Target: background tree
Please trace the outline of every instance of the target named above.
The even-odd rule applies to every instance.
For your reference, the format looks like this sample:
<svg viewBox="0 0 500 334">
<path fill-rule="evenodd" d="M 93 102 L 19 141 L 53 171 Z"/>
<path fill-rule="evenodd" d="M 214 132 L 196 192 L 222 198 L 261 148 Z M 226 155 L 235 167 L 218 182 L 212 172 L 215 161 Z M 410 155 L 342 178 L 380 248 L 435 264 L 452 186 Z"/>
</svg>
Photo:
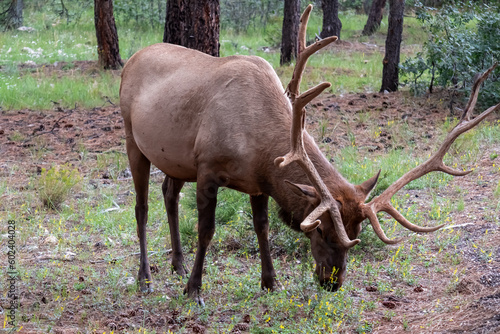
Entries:
<svg viewBox="0 0 500 334">
<path fill-rule="evenodd" d="M 383 60 L 383 72 L 381 92 L 386 90 L 390 92 L 397 91 L 399 83 L 399 73 L 400 51 L 400 47 L 402 38 L 403 26 L 403 16 L 405 0 L 389 0 L 390 11 L 389 12 L 389 24 L 385 47 L 385 56 Z"/>
<path fill-rule="evenodd" d="M 19 28 L 23 23 L 23 0 L 12 0 L 5 5 L 1 7 L 3 11 L 0 14 L 0 26 L 2 26 L 4 30 L 10 30 Z M 4 7 L 7 5 L 6 9 Z"/>
<path fill-rule="evenodd" d="M 99 66 L 105 69 L 117 69 L 123 66 L 123 63 L 120 56 L 118 38 L 115 21 L 113 13 L 113 4 L 112 0 L 94 0 L 94 12 L 96 35 L 97 39 L 98 59 Z"/>
<path fill-rule="evenodd" d="M 220 9 L 219 0 L 167 0 L 166 16 L 163 42 L 175 44 L 198 50 L 213 56 L 219 56 Z"/>
<path fill-rule="evenodd" d="M 365 36 L 369 36 L 376 32 L 380 26 L 383 16 L 383 11 L 386 4 L 386 0 L 373 0 L 368 17 L 367 21 L 361 34 Z"/>
<path fill-rule="evenodd" d="M 321 0 L 323 15 L 323 21 L 322 30 L 320 34 L 320 38 L 325 38 L 331 36 L 337 36 L 339 40 L 342 27 L 342 24 L 338 16 L 339 8 L 339 0 Z"/>
<path fill-rule="evenodd" d="M 298 32 L 300 20 L 300 0 L 284 0 L 284 13 L 282 29 L 282 37 L 281 46 L 280 65 L 287 64 L 291 62 L 293 58 L 296 58 L 298 50 Z"/>
</svg>

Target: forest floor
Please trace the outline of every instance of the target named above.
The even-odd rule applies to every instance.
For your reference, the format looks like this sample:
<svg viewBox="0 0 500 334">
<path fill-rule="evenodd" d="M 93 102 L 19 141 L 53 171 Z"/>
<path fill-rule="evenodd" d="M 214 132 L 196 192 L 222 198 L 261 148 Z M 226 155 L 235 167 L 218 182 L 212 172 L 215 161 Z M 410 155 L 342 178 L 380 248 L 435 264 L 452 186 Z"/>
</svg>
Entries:
<svg viewBox="0 0 500 334">
<path fill-rule="evenodd" d="M 452 213 L 453 225 L 462 233 L 455 245 L 455 251 L 460 254 L 461 277 L 451 290 L 449 282 L 454 268 L 432 271 L 422 264 L 432 260 L 441 249 L 432 247 L 432 253 L 414 260 L 414 274 L 420 278 L 417 286 L 398 286 L 406 292 L 402 297 L 389 290 L 383 293 L 365 285 L 362 278 L 348 273 L 348 280 L 352 280 L 355 288 L 353 294 L 375 302 L 375 306 L 364 313 L 364 319 L 371 324 L 373 333 L 500 333 L 500 231 L 498 185 L 500 181 L 500 172 L 491 166 L 499 165 L 500 142 L 491 145 L 479 145 L 474 164 L 474 173 L 469 176 L 454 178 L 448 186 L 437 189 L 439 196 L 458 200 L 459 194 L 464 194 L 465 209 Z M 25 213 L 45 210 L 35 195 L 36 191 L 29 184 L 40 175 L 42 168 L 68 163 L 76 167 L 86 180 L 98 188 L 120 183 L 123 200 L 118 204 L 133 207 L 134 198 L 125 194 L 133 189 L 129 170 L 124 166 L 116 178 L 97 165 L 99 155 L 114 152 L 125 153 L 123 122 L 117 101 L 110 101 L 104 106 L 91 109 L 62 109 L 55 104 L 53 110 L 3 110 L 0 116 L 0 176 L 5 188 L 0 209 L 4 217 L 25 217 Z M 320 144 L 321 149 L 335 161 L 343 148 L 355 144 L 361 155 L 381 156 L 389 150 L 405 146 L 409 138 L 401 134 L 411 128 L 411 140 L 419 152 L 429 152 L 441 135 L 444 122 L 450 115 L 446 92 L 416 98 L 402 92 L 389 94 L 375 93 L 348 94 L 340 96 L 325 94 L 308 106 L 307 129 Z M 68 302 L 55 319 L 43 305 L 55 306 L 57 300 L 48 282 L 34 275 L 26 275 L 18 291 L 21 304 L 20 333 L 36 333 L 43 330 L 59 333 L 97 331 L 136 331 L 141 327 L 150 332 L 180 331 L 198 333 L 220 331 L 211 321 L 212 313 L 205 319 L 180 314 L 175 306 L 159 307 L 147 314 L 142 295 L 134 291 L 123 306 L 107 308 L 96 302 L 75 301 L 81 295 L 90 298 L 94 292 L 91 288 L 66 293 Z M 99 273 L 111 264 L 96 259 L 110 257 L 108 248 L 98 244 L 99 235 L 88 234 L 88 248 L 79 249 L 87 258 L 77 255 L 76 259 L 67 261 L 42 255 L 52 247 L 46 236 L 31 235 L 20 238 L 18 263 L 23 272 L 29 272 L 28 268 L 49 268 L 68 265 L 91 266 Z M 253 322 L 248 315 L 242 314 L 240 322 L 233 326 L 233 332 L 257 332 L 269 324 L 264 320 Z M 434 197 L 424 190 L 408 190 L 408 194 L 421 211 L 429 210 Z M 162 300 L 173 298 L 183 290 L 168 285 L 154 294 L 173 293 Z M 120 248 L 119 253 L 126 254 L 140 251 L 132 234 L 130 246 Z M 2 293 L 0 305 L 5 315 L 9 301 Z M 135 268 L 139 260 L 131 256 L 126 265 Z M 259 256 L 242 259 L 258 266 Z M 3 244 L 8 230 L 3 224 L 0 230 Z M 154 269 L 172 275 L 165 264 Z M 346 325 L 340 332 L 355 332 L 357 328 Z M 487 119 L 498 127 L 499 114 Z M 162 178 L 157 176 L 152 181 L 158 188 Z M 45 67 L 44 71 L 57 71 L 62 69 Z M 478 246 L 490 253 L 485 255 L 478 251 Z M 8 261 L 2 255 L 1 267 Z M 58 215 L 48 212 L 48 218 Z M 456 109 L 453 116 L 458 116 L 460 112 Z M 87 196 L 77 192 L 76 197 Z"/>
</svg>

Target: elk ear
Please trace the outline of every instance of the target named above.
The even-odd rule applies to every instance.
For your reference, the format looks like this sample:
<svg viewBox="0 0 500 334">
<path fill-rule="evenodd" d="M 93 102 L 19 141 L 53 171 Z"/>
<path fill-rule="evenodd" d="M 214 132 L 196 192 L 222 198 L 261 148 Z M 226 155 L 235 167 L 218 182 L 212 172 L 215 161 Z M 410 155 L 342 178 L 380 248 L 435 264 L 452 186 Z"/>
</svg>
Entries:
<svg viewBox="0 0 500 334">
<path fill-rule="evenodd" d="M 319 200 L 320 202 L 320 198 L 315 188 L 311 186 L 300 184 L 296 184 L 291 182 L 287 180 L 285 180 L 286 183 L 291 189 L 294 193 L 300 196 L 305 196 L 308 200 L 310 202 L 316 204 Z"/>
<path fill-rule="evenodd" d="M 363 198 L 366 200 L 375 186 L 378 180 L 381 170 L 379 170 L 378 173 L 369 179 L 365 181 L 359 185 L 355 186 L 363 193 L 365 197 Z"/>
</svg>

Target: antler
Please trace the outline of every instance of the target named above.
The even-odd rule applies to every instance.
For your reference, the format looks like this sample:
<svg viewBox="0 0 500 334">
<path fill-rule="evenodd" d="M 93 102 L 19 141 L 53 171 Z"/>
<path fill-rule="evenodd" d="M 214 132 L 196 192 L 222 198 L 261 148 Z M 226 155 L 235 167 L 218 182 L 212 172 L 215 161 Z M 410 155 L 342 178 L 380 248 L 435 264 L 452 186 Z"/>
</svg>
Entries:
<svg viewBox="0 0 500 334">
<path fill-rule="evenodd" d="M 307 47 L 306 46 L 306 33 L 308 20 L 313 7 L 310 3 L 301 16 L 298 37 L 298 55 L 293 73 L 292 78 L 286 90 L 293 104 L 299 92 L 299 88 L 302 75 L 309 57 L 316 52 L 331 43 L 337 40 L 338 36 L 333 36 L 317 41 L 313 44 Z M 324 86 L 318 94 L 323 90 L 330 86 Z M 305 105 L 317 95 L 315 95 L 303 105 Z M 324 83 L 313 88 L 316 88 L 326 83 Z"/>
<path fill-rule="evenodd" d="M 304 107 L 324 90 L 332 85 L 327 82 L 322 83 L 314 87 L 299 95 L 299 88 L 302 74 L 308 59 L 312 54 L 334 41 L 338 38 L 335 36 L 329 37 L 306 47 L 306 28 L 312 5 L 309 5 L 301 16 L 299 32 L 299 45 L 297 61 L 292 78 L 287 87 L 287 92 L 292 103 L 293 116 L 291 134 L 291 151 L 284 156 L 276 158 L 274 163 L 281 168 L 293 162 L 297 162 L 304 170 L 306 174 L 320 196 L 321 202 L 305 219 L 301 224 L 301 229 L 305 232 L 311 231 L 318 227 L 321 222 L 318 218 L 324 213 L 328 211 L 334 223 L 336 231 L 341 242 L 345 247 L 350 248 L 359 242 L 360 239 L 350 240 L 346 233 L 336 201 L 334 200 L 307 154 L 304 147 L 303 139 L 303 135 L 305 124 L 305 111 Z"/>
<path fill-rule="evenodd" d="M 473 86 L 470 98 L 458 124 L 450 131 L 442 144 L 436 153 L 421 165 L 410 170 L 389 187 L 381 194 L 365 205 L 362 210 L 365 217 L 369 219 L 373 227 L 375 232 L 381 240 L 388 244 L 393 244 L 402 240 L 396 239 L 392 240 L 387 238 L 382 229 L 378 220 L 376 213 L 382 211 L 386 212 L 390 215 L 405 227 L 414 232 L 432 232 L 444 226 L 444 224 L 434 227 L 421 227 L 411 223 L 394 208 L 390 202 L 392 196 L 407 184 L 414 180 L 419 178 L 430 172 L 439 171 L 455 176 L 463 176 L 468 174 L 472 171 L 461 171 L 450 168 L 444 164 L 443 158 L 455 140 L 463 133 L 476 126 L 490 114 L 500 109 L 500 103 L 491 107 L 473 119 L 470 118 L 477 101 L 480 85 L 496 67 L 498 63 L 496 63 L 481 75 L 476 81 Z"/>
</svg>

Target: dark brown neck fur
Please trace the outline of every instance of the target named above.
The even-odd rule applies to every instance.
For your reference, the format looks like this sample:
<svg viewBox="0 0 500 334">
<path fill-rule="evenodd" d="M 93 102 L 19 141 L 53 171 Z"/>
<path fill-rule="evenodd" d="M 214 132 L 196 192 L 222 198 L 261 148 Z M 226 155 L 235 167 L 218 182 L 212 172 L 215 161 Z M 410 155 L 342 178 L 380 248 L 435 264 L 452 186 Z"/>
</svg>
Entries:
<svg viewBox="0 0 500 334">
<path fill-rule="evenodd" d="M 300 231 L 300 225 L 304 218 L 312 211 L 313 207 L 305 198 L 295 194 L 285 182 L 285 180 L 299 184 L 312 185 L 305 173 L 297 163 L 293 163 L 282 169 L 276 168 L 276 172 L 271 183 L 272 187 L 268 193 L 277 203 L 280 208 L 279 213 L 280 219 L 294 230 Z M 322 179 L 330 190 L 335 198 L 341 196 L 348 189 L 353 187 L 330 163 L 321 152 L 310 136 L 306 132 L 304 135 L 304 144 L 307 152 Z"/>
</svg>

